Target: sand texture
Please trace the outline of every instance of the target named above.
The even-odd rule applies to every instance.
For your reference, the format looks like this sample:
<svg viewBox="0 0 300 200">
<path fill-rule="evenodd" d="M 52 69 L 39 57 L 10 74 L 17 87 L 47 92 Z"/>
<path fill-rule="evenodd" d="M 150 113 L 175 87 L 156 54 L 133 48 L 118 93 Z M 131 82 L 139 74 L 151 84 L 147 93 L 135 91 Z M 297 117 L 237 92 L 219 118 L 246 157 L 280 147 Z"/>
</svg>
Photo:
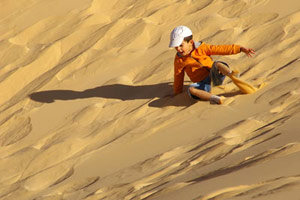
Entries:
<svg viewBox="0 0 300 200">
<path fill-rule="evenodd" d="M 147 1 L 119 0 L 0 0 L 0 200 L 228 200 L 299 200 L 300 195 L 300 0 L 151 0 Z M 225 85 L 213 88 L 212 93 L 225 96 L 229 100 L 222 105 L 215 105 L 205 101 L 193 101 L 185 92 L 172 98 L 174 49 L 168 49 L 170 31 L 177 25 L 186 25 L 192 29 L 196 40 L 211 44 L 239 44 L 256 50 L 256 54 L 252 59 L 243 54 L 228 56 L 213 56 L 215 60 L 225 61 L 234 69 L 240 71 L 240 78 L 259 90 L 252 94 L 242 94 L 229 78 L 225 78 Z M 184 90 L 191 83 L 186 75 Z"/>
</svg>

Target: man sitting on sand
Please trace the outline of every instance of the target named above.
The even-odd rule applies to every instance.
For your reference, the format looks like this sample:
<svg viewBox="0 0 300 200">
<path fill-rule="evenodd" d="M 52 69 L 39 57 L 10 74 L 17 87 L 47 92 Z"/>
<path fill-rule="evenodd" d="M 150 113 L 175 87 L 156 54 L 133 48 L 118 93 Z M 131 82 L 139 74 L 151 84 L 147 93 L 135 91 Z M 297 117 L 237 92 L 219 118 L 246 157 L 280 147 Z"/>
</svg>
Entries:
<svg viewBox="0 0 300 200">
<path fill-rule="evenodd" d="M 179 26 L 174 28 L 170 36 L 170 42 L 169 47 L 176 49 L 177 53 L 174 62 L 174 94 L 176 95 L 182 92 L 185 72 L 193 83 L 189 86 L 188 92 L 191 97 L 198 100 L 208 100 L 212 103 L 220 104 L 224 103 L 221 97 L 210 93 L 211 89 L 211 81 L 215 85 L 221 85 L 226 76 L 234 75 L 235 71 L 231 70 L 225 62 L 217 61 L 212 61 L 211 55 L 229 55 L 236 54 L 243 52 L 250 57 L 256 52 L 252 49 L 246 48 L 235 44 L 229 45 L 209 45 L 202 42 L 194 42 L 193 39 L 192 32 L 187 26 Z"/>
</svg>

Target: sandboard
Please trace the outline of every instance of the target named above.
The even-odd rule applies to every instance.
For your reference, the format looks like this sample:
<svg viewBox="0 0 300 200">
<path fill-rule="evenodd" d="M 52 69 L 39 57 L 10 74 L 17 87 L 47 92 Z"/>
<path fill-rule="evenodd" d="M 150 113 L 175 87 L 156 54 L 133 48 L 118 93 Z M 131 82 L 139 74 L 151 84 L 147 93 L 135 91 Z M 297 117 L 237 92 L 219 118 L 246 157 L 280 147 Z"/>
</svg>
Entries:
<svg viewBox="0 0 300 200">
<path fill-rule="evenodd" d="M 251 94 L 257 91 L 258 89 L 254 87 L 247 83 L 248 82 L 243 81 L 235 76 L 234 75 L 230 75 L 232 76 L 229 76 L 232 80 L 235 85 L 239 88 L 242 93 L 247 94 Z"/>
</svg>

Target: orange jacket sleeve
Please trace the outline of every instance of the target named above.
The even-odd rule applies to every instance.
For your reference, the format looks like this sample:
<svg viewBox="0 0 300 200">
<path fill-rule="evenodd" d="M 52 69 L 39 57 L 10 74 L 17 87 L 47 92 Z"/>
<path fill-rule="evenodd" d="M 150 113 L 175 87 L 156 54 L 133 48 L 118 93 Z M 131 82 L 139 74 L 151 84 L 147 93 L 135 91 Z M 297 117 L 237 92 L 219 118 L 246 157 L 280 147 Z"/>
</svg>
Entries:
<svg viewBox="0 0 300 200">
<path fill-rule="evenodd" d="M 174 83 L 173 87 L 174 93 L 175 95 L 181 93 L 183 89 L 184 77 L 185 72 L 184 71 L 180 64 L 177 60 L 175 60 L 174 65 Z"/>
<path fill-rule="evenodd" d="M 211 55 L 228 55 L 240 53 L 240 46 L 238 45 L 233 44 L 231 45 L 211 45 L 205 44 L 203 43 L 202 49 L 206 55 L 210 56 Z"/>
</svg>

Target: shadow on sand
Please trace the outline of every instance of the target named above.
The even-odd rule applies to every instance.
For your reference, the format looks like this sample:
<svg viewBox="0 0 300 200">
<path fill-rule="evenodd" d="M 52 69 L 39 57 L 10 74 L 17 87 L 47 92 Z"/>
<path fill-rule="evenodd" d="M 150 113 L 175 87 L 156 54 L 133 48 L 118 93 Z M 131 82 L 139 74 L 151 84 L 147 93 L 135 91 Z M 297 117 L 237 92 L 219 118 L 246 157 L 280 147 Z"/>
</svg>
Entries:
<svg viewBox="0 0 300 200">
<path fill-rule="evenodd" d="M 55 90 L 43 91 L 30 94 L 29 97 L 33 100 L 38 102 L 47 103 L 52 103 L 56 100 L 65 100 L 63 101 L 71 100 L 91 98 L 97 97 L 102 98 L 115 99 L 119 99 L 125 101 L 129 100 L 144 99 L 149 99 L 149 106 L 154 107 L 177 106 L 189 106 L 196 102 L 191 100 L 185 95 L 179 95 L 172 99 L 168 94 L 172 93 L 172 83 L 160 83 L 162 84 L 149 85 L 135 86 L 119 84 L 106 85 L 82 91 L 64 90 Z"/>
</svg>

